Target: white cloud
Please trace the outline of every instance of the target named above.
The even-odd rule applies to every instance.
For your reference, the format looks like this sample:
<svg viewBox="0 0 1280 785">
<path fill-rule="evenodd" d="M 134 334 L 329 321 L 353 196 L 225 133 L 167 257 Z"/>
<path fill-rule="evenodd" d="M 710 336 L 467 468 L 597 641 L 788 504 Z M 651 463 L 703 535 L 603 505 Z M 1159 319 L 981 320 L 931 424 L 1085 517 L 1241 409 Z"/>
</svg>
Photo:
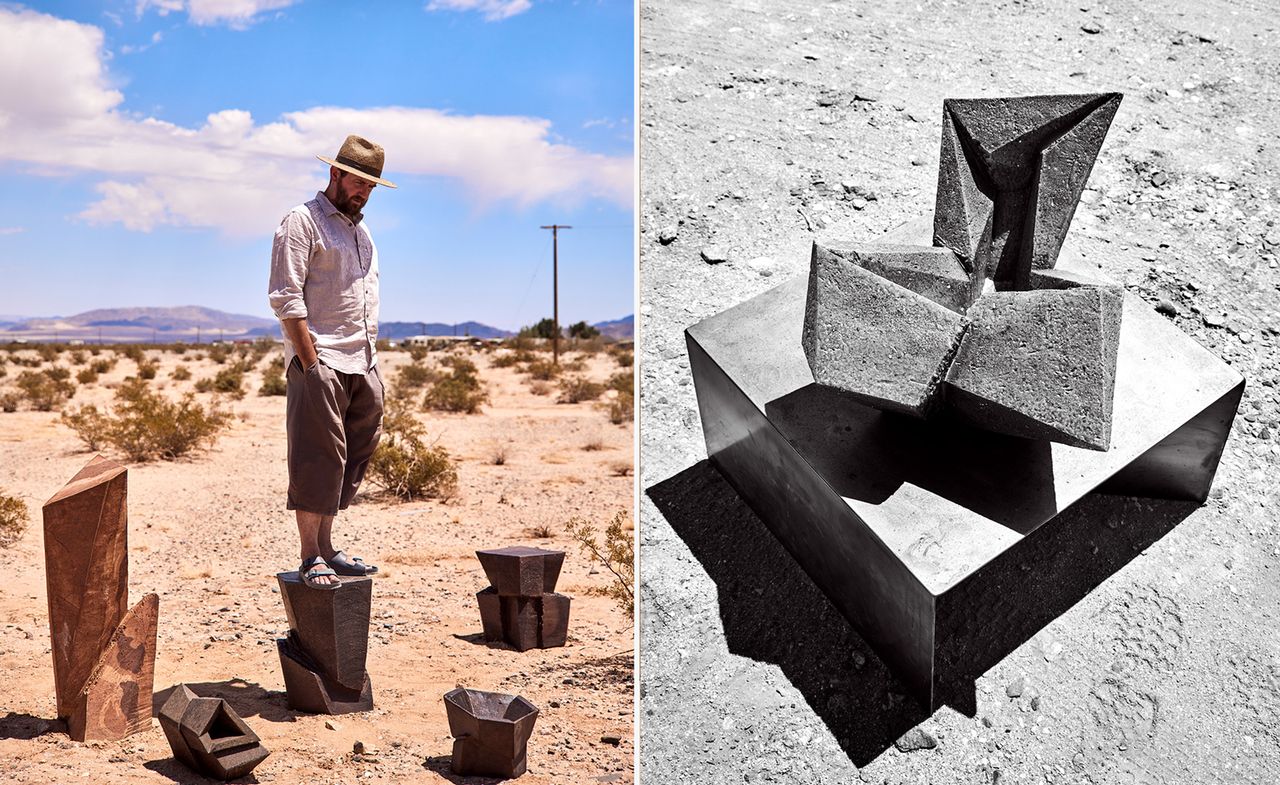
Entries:
<svg viewBox="0 0 1280 785">
<path fill-rule="evenodd" d="M 298 0 L 138 0 L 136 10 L 139 17 L 150 8 L 155 9 L 162 17 L 174 12 L 186 10 L 189 18 L 195 24 L 205 26 L 209 25 L 224 24 L 236 29 L 242 29 L 257 21 L 260 15 L 265 12 L 284 8 L 293 4 Z"/>
<path fill-rule="evenodd" d="M 531 0 L 430 0 L 425 9 L 429 11 L 477 11 L 483 13 L 486 21 L 499 21 L 529 10 L 532 6 Z"/>
<path fill-rule="evenodd" d="M 231 109 L 212 113 L 200 127 L 185 127 L 120 111 L 123 95 L 111 87 L 104 67 L 101 30 L 40 14 L 0 8 L 0 128 L 7 141 L 0 149 L 0 160 L 22 164 L 28 172 L 44 175 L 86 172 L 103 177 L 96 187 L 99 198 L 79 215 L 96 224 L 114 222 L 142 232 L 164 225 L 218 228 L 224 233 L 253 235 L 273 230 L 276 217 L 324 183 L 327 173 L 315 154 L 333 155 L 348 133 L 358 133 L 381 143 L 387 151 L 386 176 L 392 180 L 416 175 L 454 178 L 478 209 L 504 202 L 525 206 L 547 201 L 575 202 L 600 198 L 630 208 L 632 196 L 632 159 L 592 153 L 552 141 L 549 120 L 520 116 L 455 115 L 428 108 L 390 107 L 366 109 L 318 107 L 287 114 L 261 125 L 246 111 Z"/>
<path fill-rule="evenodd" d="M 13 226 L 6 226 L 4 227 L 0 227 L 0 236 L 9 235 L 13 235 L 21 233 L 25 231 L 25 227 Z"/>
</svg>

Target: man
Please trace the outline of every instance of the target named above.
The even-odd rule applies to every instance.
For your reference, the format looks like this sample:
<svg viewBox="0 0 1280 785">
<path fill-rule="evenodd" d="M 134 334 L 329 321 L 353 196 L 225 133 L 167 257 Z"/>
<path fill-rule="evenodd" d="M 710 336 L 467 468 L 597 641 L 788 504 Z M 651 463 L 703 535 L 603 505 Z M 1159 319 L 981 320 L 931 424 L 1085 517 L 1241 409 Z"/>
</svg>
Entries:
<svg viewBox="0 0 1280 785">
<path fill-rule="evenodd" d="M 330 165 L 328 187 L 312 200 L 290 210 L 277 229 L 272 248 L 269 301 L 283 328 L 287 382 L 286 418 L 289 480 L 287 508 L 295 511 L 301 543 L 300 579 L 311 588 L 333 590 L 339 585 L 338 575 L 371 575 L 378 569 L 335 548 L 330 535 L 337 512 L 350 506 L 380 437 L 384 387 L 377 366 L 376 341 L 378 326 L 378 257 L 362 212 L 375 185 L 397 187 L 382 178 L 383 148 L 356 135 L 348 136 L 335 159 L 316 156 Z"/>
</svg>

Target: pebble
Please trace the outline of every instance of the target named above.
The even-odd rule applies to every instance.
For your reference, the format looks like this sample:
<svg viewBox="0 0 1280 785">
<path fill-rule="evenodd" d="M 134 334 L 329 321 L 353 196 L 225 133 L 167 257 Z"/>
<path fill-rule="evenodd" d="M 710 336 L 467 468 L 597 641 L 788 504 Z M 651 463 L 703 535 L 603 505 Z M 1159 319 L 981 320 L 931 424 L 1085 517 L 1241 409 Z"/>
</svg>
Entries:
<svg viewBox="0 0 1280 785">
<path fill-rule="evenodd" d="M 601 737 L 600 742 L 611 745 L 616 747 L 620 745 L 621 741 L 621 738 L 617 736 L 606 735 Z"/>
<path fill-rule="evenodd" d="M 1101 25 L 1096 22 L 1088 22 L 1083 24 L 1080 29 L 1087 34 L 1095 35 L 1101 33 L 1102 29 Z"/>
<path fill-rule="evenodd" d="M 863 210 L 868 204 L 868 200 L 861 198 L 854 198 L 851 203 L 853 207 L 857 210 Z"/>
<path fill-rule="evenodd" d="M 661 245 L 668 245 L 676 240 L 678 236 L 678 228 L 672 224 L 661 229 L 658 238 Z"/>
<path fill-rule="evenodd" d="M 1174 317 L 1178 315 L 1178 309 L 1175 303 L 1166 298 L 1161 298 L 1156 307 L 1156 311 L 1167 316 Z"/>
<path fill-rule="evenodd" d="M 703 261 L 709 264 L 718 264 L 728 261 L 728 256 L 727 252 L 722 246 L 716 245 L 710 245 L 702 248 L 700 254 Z"/>
<path fill-rule="evenodd" d="M 1168 180 L 1167 175 L 1162 171 L 1155 171 L 1150 178 L 1150 182 L 1157 187 L 1163 186 Z"/>
<path fill-rule="evenodd" d="M 327 729 L 336 731 L 341 729 L 341 725 L 335 721 L 331 720 L 325 720 L 324 727 Z"/>
<path fill-rule="evenodd" d="M 1019 677 L 1012 681 L 1006 688 L 1006 695 L 1011 698 L 1016 698 L 1021 696 L 1025 688 L 1025 678 Z"/>
<path fill-rule="evenodd" d="M 1220 314 L 1206 312 L 1202 314 L 1202 319 L 1205 325 L 1209 327 L 1216 328 L 1222 327 L 1225 323 L 1225 318 Z"/>
<path fill-rule="evenodd" d="M 752 259 L 747 263 L 749 267 L 763 277 L 770 277 L 773 273 L 774 261 L 771 257 L 761 256 Z"/>
<path fill-rule="evenodd" d="M 913 728 L 901 737 L 894 743 L 897 749 L 903 752 L 911 752 L 926 749 L 931 749 L 937 747 L 937 740 L 931 735 L 925 731 L 919 728 Z"/>
</svg>

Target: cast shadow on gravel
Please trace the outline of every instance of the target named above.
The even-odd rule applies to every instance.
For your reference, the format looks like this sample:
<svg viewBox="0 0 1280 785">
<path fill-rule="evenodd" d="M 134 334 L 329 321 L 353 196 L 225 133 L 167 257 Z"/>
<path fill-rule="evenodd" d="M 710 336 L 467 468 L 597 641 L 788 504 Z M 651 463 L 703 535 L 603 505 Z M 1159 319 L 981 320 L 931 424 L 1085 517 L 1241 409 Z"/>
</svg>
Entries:
<svg viewBox="0 0 1280 785">
<path fill-rule="evenodd" d="M 223 698 L 240 717 L 247 720 L 251 717 L 257 716 L 269 722 L 294 722 L 298 713 L 287 707 L 287 695 L 282 691 L 267 690 L 255 683 L 237 678 L 219 682 L 185 683 L 199 697 Z M 153 715 L 157 716 L 177 685 L 153 693 Z"/>
<path fill-rule="evenodd" d="M 451 755 L 439 755 L 426 758 L 422 765 L 424 769 L 431 771 L 447 781 L 460 785 L 486 785 L 506 780 L 502 778 L 472 776 L 461 776 L 451 772 Z"/>
<path fill-rule="evenodd" d="M 216 785 L 224 781 L 197 773 L 172 757 L 168 757 L 144 763 L 143 767 L 181 785 Z M 241 783 L 252 784 L 261 782 L 251 773 L 242 777 L 226 781 L 232 783 Z"/>
<path fill-rule="evenodd" d="M 648 489 L 647 494 L 716 584 L 721 620 L 728 649 L 734 654 L 777 665 L 829 728 L 856 767 L 870 763 L 906 732 L 930 716 L 802 570 L 762 522 L 709 462 L 704 460 Z M 1019 591 L 1029 598 L 994 627 L 979 651 L 943 650 L 939 660 L 964 664 L 942 689 L 950 706 L 972 718 L 976 713 L 975 680 L 1197 509 L 1198 503 L 1095 495 L 1080 501 L 1059 525 L 1045 525 L 1022 540 L 1008 558 L 977 572 L 965 592 Z"/>
<path fill-rule="evenodd" d="M 24 713 L 10 712 L 0 718 L 0 739 L 31 740 L 49 733 L 61 732 L 66 733 L 66 723 L 56 719 L 47 719 Z"/>
</svg>

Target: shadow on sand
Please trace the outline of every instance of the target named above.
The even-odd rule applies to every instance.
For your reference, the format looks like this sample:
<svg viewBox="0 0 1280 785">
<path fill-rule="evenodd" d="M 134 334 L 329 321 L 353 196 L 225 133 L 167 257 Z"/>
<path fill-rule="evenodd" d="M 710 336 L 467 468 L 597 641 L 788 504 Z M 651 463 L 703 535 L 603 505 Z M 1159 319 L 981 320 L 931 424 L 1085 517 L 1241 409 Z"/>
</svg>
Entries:
<svg viewBox="0 0 1280 785">
<path fill-rule="evenodd" d="M 835 736 L 855 766 L 865 766 L 929 714 L 823 594 L 711 464 L 705 460 L 646 490 L 649 496 L 716 585 L 727 648 L 735 654 L 778 665 Z M 1170 530 L 1198 507 L 1197 503 L 1091 495 L 1021 541 L 1002 558 L 985 567 L 956 589 L 976 597 L 993 591 L 1018 590 L 1030 599 L 983 640 L 981 651 L 940 651 L 939 664 L 952 663 L 955 699 L 948 702 L 967 715 L 974 716 L 974 680 Z M 1080 522 L 1087 521 L 1088 536 L 1080 536 Z"/>
</svg>

